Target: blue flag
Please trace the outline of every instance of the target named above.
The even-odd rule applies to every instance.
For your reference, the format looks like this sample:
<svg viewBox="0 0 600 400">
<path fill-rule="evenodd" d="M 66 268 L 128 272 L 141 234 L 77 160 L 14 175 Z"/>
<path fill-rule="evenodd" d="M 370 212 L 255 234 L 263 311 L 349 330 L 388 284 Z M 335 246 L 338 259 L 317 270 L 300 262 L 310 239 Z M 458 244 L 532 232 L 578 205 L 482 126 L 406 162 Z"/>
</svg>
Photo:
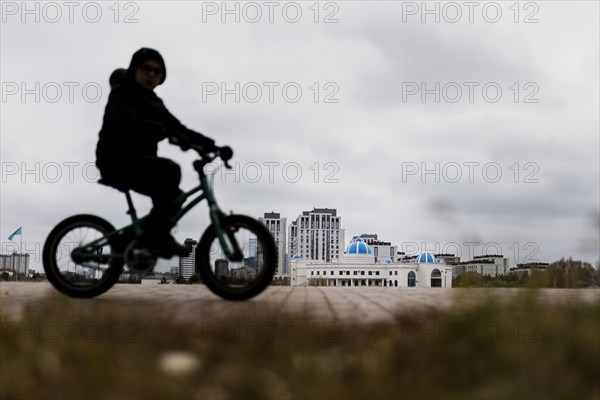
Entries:
<svg viewBox="0 0 600 400">
<path fill-rule="evenodd" d="M 18 235 L 22 235 L 22 227 L 19 227 L 17 230 L 8 237 L 9 238 L 7 239 L 12 241 L 14 236 Z"/>
</svg>

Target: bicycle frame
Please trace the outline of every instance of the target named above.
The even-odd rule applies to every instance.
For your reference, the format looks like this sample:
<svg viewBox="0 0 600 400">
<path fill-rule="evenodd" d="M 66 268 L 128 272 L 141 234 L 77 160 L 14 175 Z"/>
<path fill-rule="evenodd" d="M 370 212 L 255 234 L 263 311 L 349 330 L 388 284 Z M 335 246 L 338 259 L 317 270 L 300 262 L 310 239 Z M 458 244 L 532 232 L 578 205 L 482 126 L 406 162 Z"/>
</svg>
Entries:
<svg viewBox="0 0 600 400">
<path fill-rule="evenodd" d="M 194 207 L 203 200 L 206 199 L 209 207 L 209 215 L 219 242 L 227 257 L 231 260 L 239 261 L 243 258 L 243 254 L 237 242 L 230 231 L 225 232 L 222 226 L 221 220 L 224 215 L 217 203 L 207 177 L 202 168 L 210 161 L 202 160 L 198 160 L 193 163 L 194 169 L 198 172 L 200 180 L 200 184 L 189 191 L 183 193 L 175 199 L 176 203 L 181 205 L 179 210 L 171 220 L 173 226 Z M 72 255 L 83 261 L 97 261 L 123 257 L 123 254 L 102 254 L 94 249 L 101 249 L 101 247 L 109 243 L 113 237 L 125 234 L 129 231 L 133 230 L 137 239 L 142 234 L 141 221 L 149 216 L 147 215 L 138 219 L 129 191 L 125 191 L 129 208 L 127 212 L 131 217 L 132 223 L 122 228 L 116 230 L 100 238 L 85 244 L 72 251 Z M 198 192 L 202 193 L 192 199 L 186 204 L 187 200 Z"/>
</svg>

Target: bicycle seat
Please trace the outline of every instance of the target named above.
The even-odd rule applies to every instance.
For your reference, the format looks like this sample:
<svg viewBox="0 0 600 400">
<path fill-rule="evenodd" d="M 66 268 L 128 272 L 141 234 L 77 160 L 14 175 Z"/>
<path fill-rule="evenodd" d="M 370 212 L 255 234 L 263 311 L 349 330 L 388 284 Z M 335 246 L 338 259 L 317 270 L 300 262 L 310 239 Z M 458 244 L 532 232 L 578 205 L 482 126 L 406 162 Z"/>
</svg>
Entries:
<svg viewBox="0 0 600 400">
<path fill-rule="evenodd" d="M 119 182 L 112 181 L 105 178 L 101 178 L 96 182 L 102 185 L 108 186 L 118 190 L 122 192 L 127 192 L 131 189 L 126 184 Z"/>
</svg>

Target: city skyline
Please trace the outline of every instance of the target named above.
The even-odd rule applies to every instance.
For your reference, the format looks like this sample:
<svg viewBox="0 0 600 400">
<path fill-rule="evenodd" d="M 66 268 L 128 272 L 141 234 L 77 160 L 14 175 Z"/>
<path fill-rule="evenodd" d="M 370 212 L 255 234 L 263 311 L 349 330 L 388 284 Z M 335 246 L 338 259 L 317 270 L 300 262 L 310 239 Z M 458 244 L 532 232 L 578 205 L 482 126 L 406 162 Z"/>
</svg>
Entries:
<svg viewBox="0 0 600 400">
<path fill-rule="evenodd" d="M 417 246 L 431 251 L 452 252 L 452 246 L 460 247 L 463 258 L 488 252 L 502 252 L 516 262 L 536 259 L 549 262 L 568 256 L 594 264 L 600 256 L 600 152 L 598 116 L 600 40 L 597 2 L 579 2 L 577 8 L 563 2 L 542 2 L 536 15 L 502 2 L 500 20 L 490 20 L 479 7 L 470 22 L 467 8 L 458 21 L 448 21 L 447 14 L 434 15 L 406 9 L 406 2 L 339 2 L 336 9 L 312 8 L 310 3 L 298 3 L 300 20 L 292 22 L 279 6 L 270 23 L 266 7 L 259 22 L 205 9 L 206 2 L 141 2 L 134 16 L 103 3 L 99 21 L 92 22 L 78 13 L 71 23 L 67 8 L 62 8 L 62 19 L 50 22 L 39 2 L 38 10 L 22 15 L 19 3 L 5 2 L 17 9 L 3 15 L 0 43 L 2 84 L 0 229 L 2 253 L 9 253 L 15 244 L 5 239 L 19 226 L 23 226 L 23 251 L 35 253 L 30 265 L 39 270 L 41 248 L 48 233 L 60 221 L 73 214 L 89 213 L 101 216 L 117 227 L 129 223 L 123 193 L 98 184 L 94 152 L 109 91 L 108 78 L 114 69 L 128 67 L 132 54 L 141 47 L 157 48 L 164 57 L 169 76 L 155 91 L 171 112 L 187 126 L 233 148 L 232 170 L 219 169 L 214 178 L 216 198 L 224 210 L 258 217 L 274 209 L 289 220 L 310 207 L 335 207 L 343 218 L 347 236 L 374 231 L 406 252 Z M 191 164 L 196 156 L 161 141 L 158 154 L 178 162 L 183 172 L 182 189 L 189 189 L 198 182 Z M 201 205 L 181 221 L 174 234 L 182 244 L 186 237 L 198 240 L 209 223 L 207 209 Z M 140 215 L 152 206 L 147 197 L 133 194 Z M 160 268 L 169 268 L 175 261 L 161 261 Z M 156 26 L 175 33 L 166 36 Z"/>
<path fill-rule="evenodd" d="M 520 250 L 512 245 L 517 242 L 510 242 L 503 244 L 492 242 L 485 243 L 477 242 L 462 242 L 457 241 L 441 242 L 404 241 L 386 240 L 399 252 L 405 253 L 407 257 L 415 257 L 424 252 L 429 252 L 433 254 L 445 254 L 449 252 L 463 261 L 474 260 L 479 257 L 495 254 L 500 254 L 508 258 L 511 262 L 511 267 L 521 264 L 534 263 L 548 263 L 573 256 L 563 255 L 555 259 L 546 259 L 540 258 L 532 244 L 529 248 L 529 254 L 534 256 L 511 257 L 511 255 L 518 254 Z M 173 261 L 178 263 L 178 269 L 182 269 L 182 262 L 187 265 L 186 276 L 193 274 L 190 269 L 195 261 L 194 251 L 198 240 L 191 238 L 186 238 L 183 245 L 190 245 L 192 249 L 191 257 L 185 257 L 186 262 L 179 258 L 173 258 L 168 260 L 160 259 L 155 268 L 155 272 L 166 272 L 173 268 Z M 44 246 L 36 244 L 36 252 L 30 253 L 23 251 L 23 255 L 34 255 L 27 258 L 33 260 L 33 265 L 28 264 L 28 268 L 42 273 L 44 268 L 41 264 L 41 250 Z M 340 248 L 340 254 L 344 254 L 346 249 L 357 236 L 382 236 L 377 233 L 368 233 L 362 231 L 355 234 L 353 232 Z M 289 237 L 283 250 L 287 261 L 298 252 L 290 252 L 291 247 Z M 272 211 L 263 213 L 263 217 L 256 217 L 259 221 L 264 218 L 265 214 L 282 214 Z M 325 208 L 313 207 L 313 210 L 338 210 L 335 208 Z M 286 233 L 297 220 L 292 220 L 287 226 Z M 22 245 L 24 250 L 30 247 L 25 240 Z M 5 258 L 11 256 L 15 252 L 11 252 L 1 255 Z M 595 261 L 583 259 L 582 261 L 595 265 Z M 303 214 L 311 211 L 301 211 L 299 217 Z M 340 223 L 340 230 L 346 230 Z M 282 221 L 288 218 L 279 216 Z M 36 264 L 36 257 L 40 262 Z M 375 229 L 368 232 L 376 232 Z M 380 237 L 379 241 L 384 240 Z M 283 263 L 285 268 L 285 260 Z"/>
</svg>

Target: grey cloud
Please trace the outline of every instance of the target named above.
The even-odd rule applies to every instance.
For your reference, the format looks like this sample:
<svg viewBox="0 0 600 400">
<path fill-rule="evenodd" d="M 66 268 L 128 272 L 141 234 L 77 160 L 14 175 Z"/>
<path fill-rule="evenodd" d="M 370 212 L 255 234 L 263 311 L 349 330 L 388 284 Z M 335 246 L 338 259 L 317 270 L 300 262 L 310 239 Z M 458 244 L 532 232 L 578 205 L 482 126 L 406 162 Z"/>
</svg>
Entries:
<svg viewBox="0 0 600 400">
<path fill-rule="evenodd" d="M 158 92 L 172 112 L 188 126 L 214 137 L 218 143 L 232 145 L 239 164 L 271 162 L 299 162 L 305 174 L 300 182 L 236 182 L 216 183 L 217 196 L 224 208 L 257 216 L 274 209 L 292 221 L 301 211 L 319 207 L 337 207 L 348 235 L 372 231 L 393 242 L 501 241 L 507 249 L 511 242 L 539 242 L 540 258 L 546 261 L 570 255 L 593 261 L 598 257 L 591 242 L 579 245 L 593 235 L 585 213 L 598 207 L 598 59 L 597 4 L 541 3 L 540 23 L 528 26 L 513 24 L 401 24 L 400 3 L 340 2 L 339 24 L 315 24 L 308 20 L 298 24 L 239 24 L 201 23 L 200 4 L 188 3 L 167 6 L 158 2 L 140 3 L 140 23 L 127 26 L 104 21 L 100 24 L 2 24 L 2 81 L 98 82 L 106 92 L 98 104 L 84 101 L 34 104 L 11 100 L 2 104 L 1 162 L 93 162 L 94 148 L 108 91 L 107 78 L 114 68 L 127 66 L 131 53 L 141 46 L 156 46 L 165 56 L 170 77 Z M 70 184 L 25 184 L 12 180 L 1 184 L 2 235 L 24 224 L 25 239 L 40 242 L 55 223 L 73 212 L 95 212 L 119 226 L 127 222 L 124 197 L 118 191 L 80 180 Z M 474 81 L 499 81 L 506 93 L 500 103 L 402 103 L 402 81 Z M 297 82 L 305 88 L 305 99 L 294 104 L 279 100 L 273 103 L 201 101 L 202 82 Z M 402 182 L 402 163 L 469 162 L 499 162 L 505 175 L 499 184 L 489 184 L 480 178 L 474 183 L 421 183 L 419 178 Z M 539 104 L 513 103 L 508 87 L 515 81 L 539 82 Z M 179 224 L 177 238 L 198 237 L 208 222 L 206 210 L 201 206 Z M 308 88 L 315 81 L 339 84 L 338 104 L 313 103 Z M 512 183 L 509 167 L 515 163 L 537 162 L 539 184 Z M 184 170 L 184 188 L 197 182 L 190 164 L 194 157 L 161 144 L 160 153 L 178 161 Z M 337 163 L 339 184 L 314 183 L 309 167 L 319 161 L 322 180 L 324 162 Z M 134 196 L 141 213 L 151 206 L 145 197 Z"/>
</svg>

